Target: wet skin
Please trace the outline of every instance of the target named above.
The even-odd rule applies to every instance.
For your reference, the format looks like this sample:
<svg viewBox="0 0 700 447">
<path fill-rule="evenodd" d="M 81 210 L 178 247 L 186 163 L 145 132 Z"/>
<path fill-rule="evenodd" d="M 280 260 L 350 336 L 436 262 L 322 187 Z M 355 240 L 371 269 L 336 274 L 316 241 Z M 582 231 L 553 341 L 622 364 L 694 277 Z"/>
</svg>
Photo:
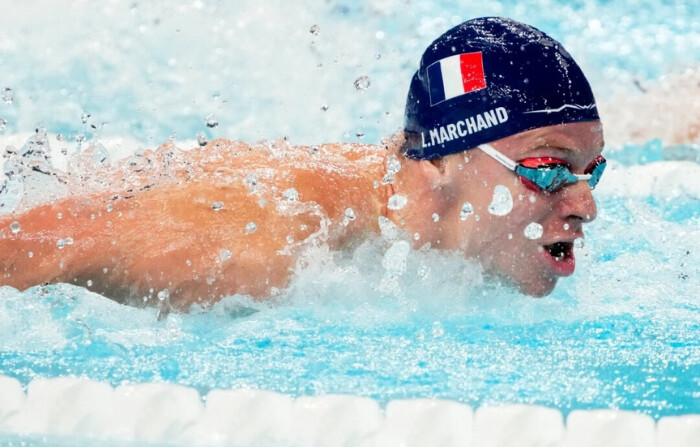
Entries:
<svg viewBox="0 0 700 447">
<path fill-rule="evenodd" d="M 419 162 L 405 163 L 394 186 L 397 193 L 403 192 L 413 198 L 407 207 L 389 216 L 411 231 L 421 234 L 420 245 L 430 241 L 432 247 L 462 251 L 466 256 L 478 259 L 488 273 L 519 288 L 525 294 L 536 296 L 547 295 L 554 287 L 559 277 L 572 275 L 575 265 L 572 241 L 583 236 L 582 225 L 595 219 L 597 212 L 591 190 L 586 182 L 573 183 L 552 194 L 530 190 L 512 172 L 478 149 L 472 149 L 465 152 L 448 156 L 436 162 Z M 600 122 L 583 122 L 546 127 L 525 132 L 493 142 L 494 148 L 516 161 L 531 157 L 554 157 L 568 162 L 575 173 L 581 173 L 603 148 L 603 134 Z M 503 217 L 492 214 L 487 210 L 497 185 L 506 186 L 513 199 L 513 209 Z M 534 222 L 542 226 L 543 233 L 540 239 L 532 240 L 525 236 L 525 227 Z M 566 249 L 562 260 L 557 261 L 545 247 L 561 241 Z M 474 214 L 463 221 L 459 218 L 464 201 L 473 204 Z M 440 217 L 436 223 L 431 217 L 434 212 Z"/>
<path fill-rule="evenodd" d="M 168 289 L 172 306 L 185 309 L 192 303 L 210 303 L 239 292 L 265 300 L 289 282 L 298 254 L 306 244 L 326 243 L 335 250 L 378 230 L 377 217 L 385 215 L 411 235 L 418 233 L 417 248 L 428 242 L 435 248 L 462 251 L 466 257 L 479 259 L 488 273 L 518 287 L 525 294 L 540 296 L 551 292 L 558 278 L 573 273 L 573 240 L 582 236 L 582 224 L 595 219 L 596 207 L 587 183 L 579 182 L 550 195 L 531 191 L 510 171 L 476 148 L 435 161 L 408 160 L 400 155 L 400 138 L 393 138 L 385 146 L 329 144 L 316 149 L 286 145 L 253 147 L 239 142 L 215 141 L 204 149 L 180 153 L 171 164 L 179 166 L 165 183 L 130 181 L 128 191 L 122 180 L 144 174 L 128 172 L 127 168 L 114 170 L 110 188 L 84 197 L 73 196 L 0 219 L 0 284 L 24 289 L 38 284 L 64 282 L 79 284 L 104 295 L 127 303 L 156 303 L 159 290 Z M 493 146 L 514 160 L 546 156 L 564 159 L 580 174 L 602 148 L 602 129 L 597 121 L 536 129 L 493 142 Z M 504 217 L 488 213 L 495 185 L 505 185 L 513 196 L 514 208 Z M 383 186 L 387 156 L 396 155 L 402 166 L 393 183 Z M 386 209 L 387 198 L 400 193 L 409 200 L 404 208 L 393 211 Z M 533 221 L 543 226 L 542 238 L 534 240 L 524 237 L 524 228 Z M 564 241 L 565 254 L 557 261 L 544 246 Z M 459 219 L 464 201 L 474 206 L 474 214 L 466 220 Z M 283 193 L 294 187 L 299 200 L 290 202 Z M 60 249 L 57 240 L 72 237 L 73 244 Z M 22 229 L 17 233 L 10 232 L 9 225 L 16 220 Z M 224 208 L 216 211 L 212 203 L 222 201 Z M 251 172 L 258 178 L 255 186 L 249 183 Z M 245 230 L 252 221 L 256 231 Z M 345 214 L 351 208 L 352 220 Z"/>
</svg>

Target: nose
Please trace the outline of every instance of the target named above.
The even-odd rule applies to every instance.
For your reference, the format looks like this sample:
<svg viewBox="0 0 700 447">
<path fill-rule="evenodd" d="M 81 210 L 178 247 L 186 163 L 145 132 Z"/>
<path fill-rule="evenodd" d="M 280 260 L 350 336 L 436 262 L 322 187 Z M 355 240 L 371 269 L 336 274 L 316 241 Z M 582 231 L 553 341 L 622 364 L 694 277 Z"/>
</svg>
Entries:
<svg viewBox="0 0 700 447">
<path fill-rule="evenodd" d="M 587 223 L 593 221 L 597 216 L 597 206 L 591 190 L 587 182 L 583 181 L 579 181 L 574 184 L 565 187 L 559 203 L 559 212 L 561 217 L 568 220 L 573 218 Z"/>
</svg>

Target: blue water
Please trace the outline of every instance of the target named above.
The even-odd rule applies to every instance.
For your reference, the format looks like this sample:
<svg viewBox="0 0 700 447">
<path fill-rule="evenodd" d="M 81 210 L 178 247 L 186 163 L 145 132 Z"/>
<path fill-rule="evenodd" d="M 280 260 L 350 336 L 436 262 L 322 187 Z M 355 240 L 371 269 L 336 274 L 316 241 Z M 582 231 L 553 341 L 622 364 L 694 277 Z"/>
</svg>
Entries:
<svg viewBox="0 0 700 447">
<path fill-rule="evenodd" d="M 682 172 L 697 172 L 698 144 L 673 145 L 651 141 L 608 147 L 609 170 L 598 189 L 599 217 L 587 230 L 585 246 L 579 250 L 576 275 L 562 281 L 551 296 L 536 300 L 484 281 L 478 267 L 454 254 L 433 251 L 409 253 L 406 265 L 385 255 L 398 239 L 388 232 L 347 253 L 308 252 L 306 266 L 298 269 L 290 287 L 269 303 L 254 303 L 243 297 L 231 297 L 210 309 L 158 318 L 158 310 L 125 307 L 78 287 L 63 285 L 34 288 L 24 292 L 0 287 L 0 374 L 18 378 L 24 385 L 37 377 L 80 376 L 116 384 L 161 381 L 189 385 L 205 393 L 212 388 L 257 387 L 298 395 L 352 393 L 385 402 L 399 397 L 441 397 L 477 406 L 487 403 L 536 403 L 560 409 L 617 408 L 639 411 L 657 417 L 700 412 L 700 197 L 697 185 Z M 0 117 L 7 121 L 4 136 L 32 132 L 38 124 L 62 139 L 51 138 L 52 146 L 78 152 L 81 140 L 123 136 L 150 148 L 169 139 L 192 140 L 196 134 L 252 140 L 288 136 L 295 144 L 328 141 L 375 141 L 400 127 L 405 90 L 423 47 L 446 28 L 474 15 L 504 14 L 530 22 L 563 41 L 589 74 L 599 98 L 636 87 L 700 60 L 700 40 L 694 18 L 700 16 L 699 2 L 527 2 L 405 2 L 396 0 L 355 2 L 250 2 L 173 2 L 156 6 L 130 2 L 101 5 L 82 1 L 38 2 L 47 14 L 34 15 L 32 7 L 5 7 L 0 38 L 0 81 L 15 91 L 12 105 L 0 101 Z M 620 188 L 614 179 L 628 172 L 639 186 L 651 182 L 647 168 L 659 173 L 666 162 L 677 163 L 680 186 Z M 369 75 L 373 85 L 362 93 L 352 83 L 360 75 Z M 214 128 L 205 124 L 210 114 L 219 122 Z M 320 25 L 317 37 L 308 31 L 314 23 Z"/>
</svg>

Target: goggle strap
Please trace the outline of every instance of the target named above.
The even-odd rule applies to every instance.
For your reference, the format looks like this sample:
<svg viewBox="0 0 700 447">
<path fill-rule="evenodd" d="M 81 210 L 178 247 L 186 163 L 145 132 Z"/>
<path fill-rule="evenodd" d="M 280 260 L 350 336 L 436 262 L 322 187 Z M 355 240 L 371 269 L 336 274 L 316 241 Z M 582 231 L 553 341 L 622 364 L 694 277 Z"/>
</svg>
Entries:
<svg viewBox="0 0 700 447">
<path fill-rule="evenodd" d="M 493 148 L 490 144 L 485 143 L 478 146 L 479 150 L 480 149 L 510 170 L 515 171 L 517 163 Z"/>
</svg>

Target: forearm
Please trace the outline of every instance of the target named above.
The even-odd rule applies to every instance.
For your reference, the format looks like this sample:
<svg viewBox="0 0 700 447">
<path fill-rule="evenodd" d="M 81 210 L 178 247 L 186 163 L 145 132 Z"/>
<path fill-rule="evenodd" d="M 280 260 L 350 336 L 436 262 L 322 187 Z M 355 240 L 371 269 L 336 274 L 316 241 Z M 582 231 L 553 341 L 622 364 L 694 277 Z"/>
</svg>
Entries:
<svg viewBox="0 0 700 447">
<path fill-rule="evenodd" d="M 11 214 L 0 217 L 0 273 L 2 277 L 0 284 L 25 289 L 34 285 L 57 282 L 67 282 L 81 275 L 99 262 L 105 251 L 103 238 L 95 237 L 100 221 L 93 219 L 90 210 L 96 208 L 94 201 L 82 201 L 70 198 L 57 203 L 39 207 L 21 214 Z"/>
</svg>

